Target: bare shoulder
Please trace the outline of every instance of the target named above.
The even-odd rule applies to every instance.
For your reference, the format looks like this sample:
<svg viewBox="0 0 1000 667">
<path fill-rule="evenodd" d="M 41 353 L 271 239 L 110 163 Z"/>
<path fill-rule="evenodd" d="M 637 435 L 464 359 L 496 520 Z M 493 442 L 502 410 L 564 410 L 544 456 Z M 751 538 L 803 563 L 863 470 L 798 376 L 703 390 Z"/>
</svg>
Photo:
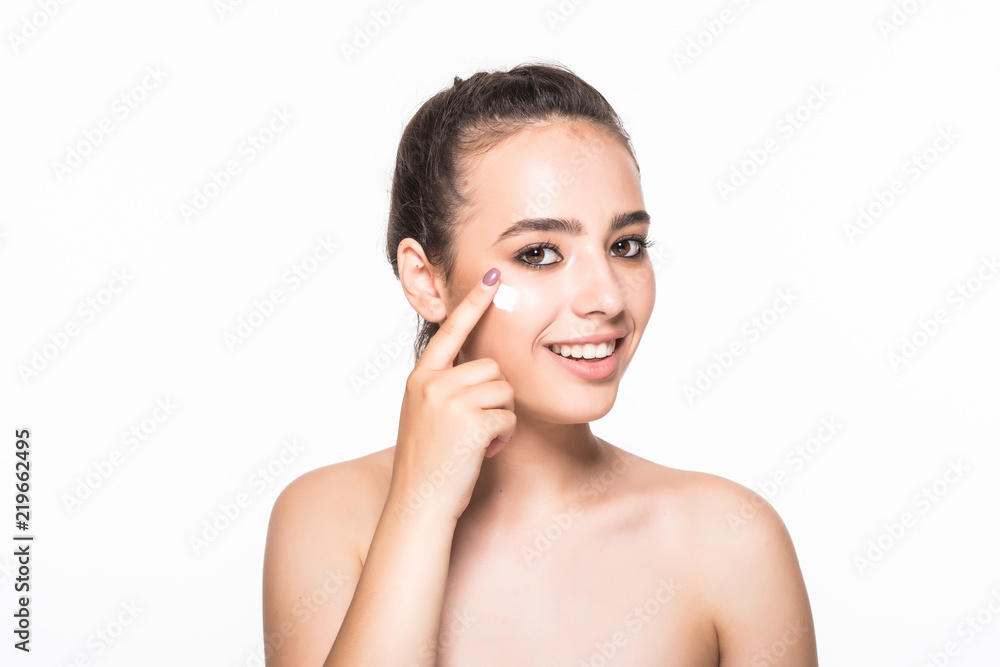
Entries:
<svg viewBox="0 0 1000 667">
<path fill-rule="evenodd" d="M 686 564 L 716 628 L 722 665 L 765 664 L 776 655 L 796 656 L 789 664 L 816 665 L 816 645 L 811 610 L 797 555 L 787 528 L 777 512 L 763 497 L 740 484 L 716 475 L 657 466 L 650 471 L 656 487 L 655 496 L 661 519 L 661 540 L 672 543 L 672 557 Z"/>
<path fill-rule="evenodd" d="M 799 567 L 793 544 L 785 523 L 771 504 L 761 496 L 747 487 L 713 474 L 685 471 L 684 476 L 690 501 L 690 519 L 700 528 L 700 543 L 705 550 L 705 563 L 716 572 L 724 571 L 733 576 L 751 576 L 760 572 L 765 563 L 770 570 L 778 566 L 786 572 L 798 575 Z"/>
<path fill-rule="evenodd" d="M 758 539 L 766 542 L 787 539 L 787 530 L 779 515 L 765 499 L 750 489 L 723 477 L 709 473 L 670 468 L 615 448 L 619 459 L 628 461 L 632 473 L 632 485 L 637 497 L 647 498 L 653 505 L 659 519 L 669 523 L 671 531 L 683 531 L 688 545 L 693 537 L 696 543 L 723 548 L 728 544 L 746 546 L 747 539 Z"/>
<path fill-rule="evenodd" d="M 272 513 L 270 530 L 291 524 L 306 530 L 315 538 L 324 534 L 335 533 L 338 538 L 348 537 L 344 532 L 351 532 L 351 543 L 357 543 L 361 526 L 355 525 L 381 513 L 380 497 L 391 473 L 392 448 L 353 459 L 321 467 L 302 474 L 287 485 L 277 498 Z"/>
<path fill-rule="evenodd" d="M 279 496 L 279 502 L 297 504 L 302 502 L 349 501 L 360 493 L 368 490 L 371 485 L 381 479 L 386 463 L 391 471 L 393 447 L 353 459 L 324 466 L 304 473 L 288 484 Z"/>
</svg>

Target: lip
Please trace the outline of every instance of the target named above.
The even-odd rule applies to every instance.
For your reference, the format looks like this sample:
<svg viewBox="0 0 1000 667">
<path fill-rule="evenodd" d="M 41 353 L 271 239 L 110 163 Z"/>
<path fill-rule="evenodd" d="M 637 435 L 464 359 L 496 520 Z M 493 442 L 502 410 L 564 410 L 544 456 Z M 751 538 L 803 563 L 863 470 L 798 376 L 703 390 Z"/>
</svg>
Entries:
<svg viewBox="0 0 1000 667">
<path fill-rule="evenodd" d="M 581 340 L 586 340 L 598 338 L 597 342 L 604 342 L 610 340 L 616 340 L 615 349 L 612 354 L 599 361 L 578 361 L 554 352 L 546 346 L 545 351 L 554 361 L 565 369 L 582 379 L 594 381 L 604 380 L 615 374 L 617 370 L 621 347 L 625 334 L 618 338 L 610 338 L 606 336 L 592 336 Z"/>
</svg>

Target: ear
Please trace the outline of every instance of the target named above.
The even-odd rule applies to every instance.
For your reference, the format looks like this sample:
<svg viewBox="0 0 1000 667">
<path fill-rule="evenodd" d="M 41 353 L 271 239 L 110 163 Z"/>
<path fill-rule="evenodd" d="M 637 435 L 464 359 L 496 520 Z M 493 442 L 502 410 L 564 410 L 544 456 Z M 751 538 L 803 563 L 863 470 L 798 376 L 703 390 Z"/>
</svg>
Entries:
<svg viewBox="0 0 1000 667">
<path fill-rule="evenodd" d="M 428 322 L 442 322 L 448 313 L 447 304 L 447 294 L 444 281 L 440 271 L 428 262 L 422 246 L 412 238 L 404 238 L 397 247 L 397 264 L 400 280 L 406 299 L 418 314 Z"/>
</svg>

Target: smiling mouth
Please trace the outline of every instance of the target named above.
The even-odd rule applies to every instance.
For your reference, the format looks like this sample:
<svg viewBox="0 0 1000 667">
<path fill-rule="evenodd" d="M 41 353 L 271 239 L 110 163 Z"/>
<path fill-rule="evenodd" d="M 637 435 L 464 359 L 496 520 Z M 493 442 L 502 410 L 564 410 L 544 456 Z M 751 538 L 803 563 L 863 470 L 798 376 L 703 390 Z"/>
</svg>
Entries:
<svg viewBox="0 0 1000 667">
<path fill-rule="evenodd" d="M 623 337 L 609 341 L 606 343 L 576 345 L 556 344 L 545 346 L 549 351 L 562 357 L 576 361 L 589 362 L 591 363 L 598 362 L 612 355 L 624 338 Z"/>
</svg>

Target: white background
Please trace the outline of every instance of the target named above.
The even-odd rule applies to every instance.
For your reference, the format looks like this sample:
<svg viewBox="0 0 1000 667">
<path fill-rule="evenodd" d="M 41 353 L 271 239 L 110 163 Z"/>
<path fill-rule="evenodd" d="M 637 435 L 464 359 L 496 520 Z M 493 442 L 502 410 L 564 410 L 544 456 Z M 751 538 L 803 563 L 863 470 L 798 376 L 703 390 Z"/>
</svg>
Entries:
<svg viewBox="0 0 1000 667">
<path fill-rule="evenodd" d="M 415 320 L 383 252 L 390 177 L 401 128 L 420 104 L 459 75 L 541 59 L 564 63 L 603 93 L 622 116 L 636 146 L 655 242 L 657 307 L 612 412 L 593 429 L 618 446 L 665 465 L 717 473 L 760 491 L 780 511 L 794 539 L 812 603 L 822 665 L 922 665 L 954 641 L 947 665 L 996 665 L 1000 649 L 1000 576 L 998 453 L 1000 281 L 983 261 L 1000 259 L 997 202 L 1000 49 L 996 28 L 1000 6 L 987 0 L 907 1 L 606 2 L 507 2 L 409 1 L 350 59 L 342 50 L 387 2 L 340 3 L 246 0 L 228 12 L 212 0 L 153 3 L 100 0 L 51 4 L 11 0 L 0 15 L 0 89 L 3 95 L 0 219 L 0 395 L 5 471 L 0 472 L 0 541 L 13 544 L 14 430 L 32 431 L 32 653 L 13 650 L 13 545 L 0 550 L 0 664 L 252 665 L 261 645 L 261 567 L 267 520 L 276 494 L 298 474 L 394 445 Z M 277 288 L 284 300 L 235 350 L 225 340 Z M 718 189 L 770 137 L 778 148 L 727 198 Z M 181 212 L 232 159 L 241 170 L 187 221 Z M 192 539 L 243 493 L 250 502 L 214 539 L 195 549 Z M 753 342 L 742 327 L 767 311 L 781 289 L 795 302 Z M 824 418 L 842 425 L 802 466 L 787 457 L 816 434 Z M 276 108 L 294 116 L 251 160 L 244 142 L 268 126 Z M 864 229 L 848 230 L 896 179 L 903 192 Z M 97 640 L 131 603 L 142 609 L 110 646 Z M 723 370 L 713 359 L 739 340 L 745 351 Z M 339 245 L 331 257 L 310 263 L 319 238 Z M 295 265 L 315 270 L 297 287 L 283 278 Z M 858 563 L 878 540 L 888 549 L 868 567 Z M 978 612 L 989 623 L 970 635 L 960 624 Z M 886 532 L 906 511 L 915 518 L 900 536 Z M 938 481 L 939 498 L 925 506 L 914 498 Z M 932 337 L 919 328 L 939 310 L 944 314 Z M 148 430 L 133 449 L 122 438 L 131 428 Z M 300 452 L 280 463 L 282 443 L 294 440 Z M 799 113 L 799 127 L 788 137 L 781 119 Z M 935 160 L 914 179 L 913 157 Z M 177 406 L 158 423 L 157 400 Z M 368 384 L 354 384 L 368 365 L 377 370 Z M 951 462 L 968 470 L 942 482 Z M 105 118 L 112 130 L 87 144 Z M 688 400 L 701 370 L 704 393 Z M 69 152 L 87 153 L 64 171 Z M 903 337 L 920 345 L 903 357 Z M 271 482 L 254 475 L 271 464 Z"/>
</svg>

